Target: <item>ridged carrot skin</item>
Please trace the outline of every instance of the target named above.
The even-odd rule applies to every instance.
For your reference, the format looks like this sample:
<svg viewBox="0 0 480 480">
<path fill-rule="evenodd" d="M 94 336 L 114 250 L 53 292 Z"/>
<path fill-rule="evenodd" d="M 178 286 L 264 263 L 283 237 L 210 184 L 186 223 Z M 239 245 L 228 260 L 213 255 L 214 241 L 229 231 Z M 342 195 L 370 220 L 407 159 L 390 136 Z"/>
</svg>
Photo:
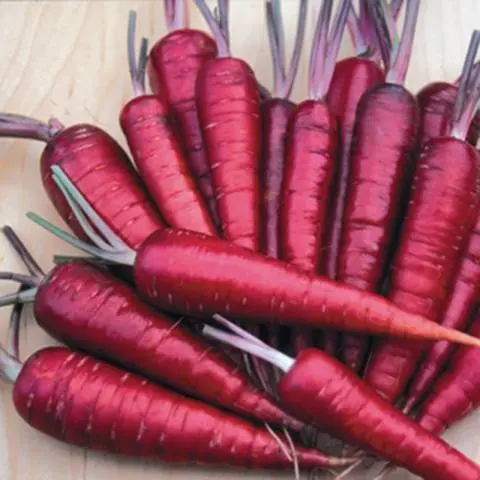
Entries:
<svg viewBox="0 0 480 480">
<path fill-rule="evenodd" d="M 23 367 L 15 384 L 13 394 L 14 404 L 21 417 L 34 428 L 64 442 L 82 447 L 134 457 L 159 459 L 171 463 L 188 463 L 257 468 L 289 468 L 291 464 L 274 439 L 266 429 L 256 426 L 241 418 L 200 402 L 184 397 L 154 384 L 143 378 L 92 358 L 65 348 L 52 347 L 38 351 L 29 358 Z M 299 464 L 306 468 L 322 467 L 329 464 L 328 459 L 318 452 L 297 446 Z"/>
<path fill-rule="evenodd" d="M 72 221 L 72 212 L 63 195 L 52 178 L 51 165 L 58 165 L 75 185 L 97 213 L 129 247 L 136 248 L 153 232 L 164 227 L 164 223 L 145 191 L 141 181 L 125 152 L 113 138 L 101 129 L 89 124 L 78 124 L 61 131 L 48 142 L 41 156 L 40 165 L 43 184 L 53 204 L 62 217 L 71 225 L 79 225 Z"/>
<path fill-rule="evenodd" d="M 208 343 L 196 337 L 173 319 L 159 312 L 154 311 L 142 302 L 131 288 L 107 273 L 87 264 L 76 262 L 56 267 L 39 288 L 34 305 L 34 312 L 39 325 L 51 335 L 72 348 L 79 349 L 144 375 L 153 380 L 168 384 L 176 389 L 212 404 L 218 405 L 259 421 L 287 425 L 298 430 L 302 425 L 287 416 L 264 394 L 255 389 L 241 371 L 227 361 L 222 355 L 211 348 Z"/>
<path fill-rule="evenodd" d="M 404 312 L 380 296 L 360 291 L 352 287 L 341 285 L 327 279 L 302 272 L 290 264 L 270 258 L 224 240 L 188 231 L 166 229 L 153 233 L 137 252 L 134 264 L 134 275 L 137 287 L 143 298 L 165 311 L 202 318 L 210 317 L 215 313 L 240 322 L 258 322 L 282 324 L 308 328 L 327 327 L 373 334 L 437 340 L 441 338 L 476 346 L 480 342 L 460 332 L 446 329 L 422 317 Z"/>
<path fill-rule="evenodd" d="M 323 259 L 323 270 L 326 276 L 331 279 L 337 279 L 337 265 L 340 245 L 350 166 L 350 154 L 355 120 L 358 105 L 364 93 L 369 89 L 385 81 L 385 73 L 376 63 L 366 58 L 352 57 L 337 62 L 327 96 L 327 101 L 330 109 L 339 122 L 340 138 L 332 191 L 329 201 L 329 211 L 325 242 L 326 248 Z M 360 368 L 368 343 L 366 338 L 354 335 L 344 334 L 342 338 L 340 348 L 336 347 L 345 363 L 356 370 Z"/>
<path fill-rule="evenodd" d="M 354 128 L 342 231 L 338 255 L 337 270 L 337 280 L 363 291 L 376 292 L 380 288 L 386 263 L 396 227 L 400 219 L 404 194 L 410 181 L 415 151 L 417 146 L 418 108 L 414 97 L 404 87 L 394 84 L 382 84 L 368 90 L 362 97 L 358 105 Z M 368 346 L 368 338 L 350 335 L 344 338 L 344 355 L 351 367 L 358 372 L 362 369 Z"/>
<path fill-rule="evenodd" d="M 262 190 L 263 194 L 262 211 L 262 250 L 265 254 L 277 259 L 279 255 L 279 244 L 280 238 L 279 225 L 281 198 L 281 189 L 284 172 L 286 139 L 288 120 L 295 108 L 295 104 L 289 100 L 281 99 L 271 99 L 261 103 L 263 124 L 262 129 L 263 134 L 262 175 Z"/>
<path fill-rule="evenodd" d="M 213 218 L 217 221 L 213 186 L 208 161 L 198 117 L 195 95 L 195 90 L 198 73 L 206 62 L 216 57 L 217 49 L 215 41 L 209 36 L 203 32 L 191 29 L 179 29 L 170 33 L 157 42 L 150 51 L 147 71 L 151 88 L 153 92 L 168 101 L 177 120 L 189 167 L 206 202 Z"/>
<path fill-rule="evenodd" d="M 228 57 L 207 61 L 199 72 L 196 91 L 197 107 L 212 175 L 220 221 L 225 238 L 240 245 L 256 251 L 260 250 L 261 244 L 260 209 L 260 182 L 259 177 L 261 153 L 261 111 L 256 80 L 252 69 L 242 60 Z"/>
<path fill-rule="evenodd" d="M 312 100 L 307 100 L 297 106 L 289 121 L 287 138 L 284 177 L 282 185 L 282 199 L 280 223 L 281 235 L 281 258 L 286 261 L 307 272 L 318 272 L 321 260 L 326 222 L 328 198 L 333 177 L 333 172 L 338 143 L 338 129 L 336 119 L 324 102 Z"/>
<path fill-rule="evenodd" d="M 453 287 L 440 322 L 442 325 L 464 331 L 473 312 L 478 298 L 478 285 L 480 285 L 480 215 L 477 215 L 476 225 L 470 234 L 466 245 L 463 251 L 459 269 L 452 283 Z M 413 407 L 427 393 L 443 369 L 454 350 L 448 342 L 435 342 L 428 350 L 424 359 L 409 388 L 408 403 Z"/>
<path fill-rule="evenodd" d="M 446 82 L 434 82 L 427 85 L 418 92 L 416 96 L 420 112 L 420 125 L 419 127 L 421 144 L 426 144 L 430 139 L 448 135 L 451 128 L 451 117 L 453 112 L 453 108 L 458 91 L 457 87 Z M 468 142 L 475 146 L 480 138 L 480 116 L 477 115 L 469 130 L 467 138 Z"/>
<path fill-rule="evenodd" d="M 215 234 L 215 227 L 209 215 L 206 204 L 193 178 L 186 162 L 180 141 L 176 136 L 173 127 L 173 123 L 168 104 L 157 95 L 142 95 L 131 100 L 123 109 L 120 116 L 120 123 L 128 143 L 133 159 L 146 186 L 167 224 L 176 228 L 188 229 L 207 234 Z"/>
<path fill-rule="evenodd" d="M 420 426 L 428 431 L 439 435 L 448 427 L 466 416 L 480 405 L 480 358 L 478 350 L 467 348 L 457 350 L 450 361 L 446 370 L 435 384 L 426 399 L 422 404 L 416 419 Z M 480 339 L 480 320 L 478 314 L 470 330 L 471 334 Z"/>
<path fill-rule="evenodd" d="M 437 437 L 426 432 L 411 420 L 378 396 L 351 370 L 330 356 L 317 350 L 308 349 L 300 354 L 290 370 L 283 376 L 278 385 L 278 394 L 285 407 L 308 423 L 333 432 L 345 441 L 362 447 L 405 468 L 427 480 L 478 480 L 480 476 L 480 468 L 471 461 Z"/>
<path fill-rule="evenodd" d="M 390 279 L 389 300 L 405 311 L 421 315 L 434 321 L 439 321 L 452 286 L 454 277 L 461 258 L 461 249 L 476 220 L 479 203 L 479 184 L 478 163 L 480 159 L 475 149 L 464 141 L 449 137 L 433 139 L 425 145 L 419 159 L 413 182 L 411 195 L 398 246 L 393 262 Z M 403 392 L 416 369 L 422 353 L 426 347 L 425 343 L 393 339 L 385 339 L 375 347 L 368 363 L 364 378 L 377 392 L 394 403 Z"/>
<path fill-rule="evenodd" d="M 350 152 L 357 107 L 363 94 L 370 88 L 385 81 L 385 73 L 377 64 L 366 58 L 352 57 L 337 61 L 327 96 L 327 102 L 330 109 L 337 119 L 340 129 L 340 140 L 334 185 L 334 193 L 332 197 L 332 210 L 329 214 L 329 227 L 327 231 L 326 244 L 328 248 L 325 253 L 324 272 L 331 279 L 336 279 L 338 252 L 341 235 L 343 214 L 347 189 L 350 160 Z"/>
</svg>

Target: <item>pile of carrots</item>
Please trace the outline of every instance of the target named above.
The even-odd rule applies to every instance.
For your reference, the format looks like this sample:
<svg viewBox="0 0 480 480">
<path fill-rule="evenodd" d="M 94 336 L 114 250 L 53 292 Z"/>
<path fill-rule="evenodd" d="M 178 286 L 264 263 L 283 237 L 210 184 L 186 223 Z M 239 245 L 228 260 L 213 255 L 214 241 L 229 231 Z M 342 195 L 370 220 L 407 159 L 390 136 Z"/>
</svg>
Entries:
<svg viewBox="0 0 480 480">
<path fill-rule="evenodd" d="M 55 257 L 56 266 L 45 274 L 10 226 L 3 227 L 4 236 L 21 258 L 28 273 L 0 272 L 0 279 L 20 283 L 17 291 L 0 299 L 0 306 L 12 305 L 9 345 L 0 348 L 0 375 L 13 384 L 13 401 L 20 416 L 35 428 L 59 440 L 82 447 L 168 462 L 261 469 L 291 469 L 295 477 L 326 468 L 340 478 L 355 478 L 361 467 L 384 461 L 378 480 L 397 465 L 429 480 L 480 480 L 480 466 L 438 437 L 480 404 L 480 319 L 477 299 L 480 280 L 480 158 L 476 147 L 480 134 L 480 69 L 476 63 L 480 32 L 474 30 L 457 83 L 436 82 L 413 94 L 404 85 L 415 32 L 420 0 L 360 0 L 322 1 L 310 53 L 308 97 L 298 105 L 289 99 L 304 46 L 308 0 L 298 0 L 298 24 L 291 61 L 286 65 L 280 0 L 264 0 L 274 75 L 273 89 L 261 85 L 246 60 L 234 57 L 230 49 L 228 0 L 220 0 L 214 13 L 203 0 L 194 0 L 211 32 L 190 29 L 184 0 L 163 0 L 169 33 L 149 48 L 146 38 L 135 48 L 136 13 L 129 15 L 127 56 L 134 96 L 121 110 L 119 120 L 129 148 L 129 154 L 104 130 L 88 123 L 65 127 L 55 118 L 46 123 L 17 114 L 0 113 L 0 135 L 46 142 L 40 161 L 41 179 L 52 204 L 73 233 L 68 233 L 30 211 L 27 217 L 89 256 Z M 32 303 L 38 325 L 65 346 L 40 349 L 22 364 L 19 349 L 20 319 L 24 303 Z M 346 30 L 353 41 L 357 56 L 336 59 Z M 325 438 L 342 441 L 334 452 L 326 448 Z"/>
</svg>

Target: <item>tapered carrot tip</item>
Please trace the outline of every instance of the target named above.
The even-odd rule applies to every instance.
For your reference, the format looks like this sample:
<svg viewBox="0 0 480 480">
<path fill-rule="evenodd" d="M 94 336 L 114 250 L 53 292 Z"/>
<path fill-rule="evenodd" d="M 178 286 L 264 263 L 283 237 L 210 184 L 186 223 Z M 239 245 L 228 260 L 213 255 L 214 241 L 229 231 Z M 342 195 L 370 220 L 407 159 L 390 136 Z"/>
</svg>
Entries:
<svg viewBox="0 0 480 480">
<path fill-rule="evenodd" d="M 435 333 L 438 333 L 438 340 L 444 340 L 468 346 L 476 347 L 480 347 L 480 339 L 477 338 L 457 330 L 444 327 L 438 324 L 436 329 L 434 329 Z"/>
</svg>

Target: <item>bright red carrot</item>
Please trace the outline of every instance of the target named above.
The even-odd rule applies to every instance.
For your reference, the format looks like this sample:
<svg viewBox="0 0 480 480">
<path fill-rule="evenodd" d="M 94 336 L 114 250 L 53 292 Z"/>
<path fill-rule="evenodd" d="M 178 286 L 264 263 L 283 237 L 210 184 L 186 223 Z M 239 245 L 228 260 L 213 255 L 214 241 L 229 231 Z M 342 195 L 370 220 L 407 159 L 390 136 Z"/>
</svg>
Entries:
<svg viewBox="0 0 480 480">
<path fill-rule="evenodd" d="M 480 476 L 480 468 L 462 454 L 451 447 L 444 441 L 429 433 L 378 396 L 350 369 L 326 353 L 312 349 L 303 350 L 295 360 L 245 334 L 237 329 L 231 328 L 235 335 L 208 326 L 204 328 L 204 334 L 267 360 L 285 372 L 278 385 L 279 398 L 286 408 L 310 424 L 326 430 L 349 443 L 358 445 L 375 454 L 390 460 L 427 480 L 478 480 Z M 480 350 L 473 349 L 477 355 Z"/>
<path fill-rule="evenodd" d="M 147 70 L 152 91 L 160 97 L 168 102 L 179 124 L 180 136 L 185 149 L 186 161 L 208 206 L 212 218 L 218 223 L 215 198 L 210 169 L 199 122 L 195 96 L 195 87 L 198 74 L 203 65 L 217 56 L 217 49 L 215 41 L 202 31 L 186 28 L 186 17 L 185 2 L 181 0 L 174 1 L 164 0 L 170 33 L 155 43 L 150 52 Z"/>
<path fill-rule="evenodd" d="M 402 86 L 406 73 L 411 50 L 419 4 L 418 0 L 408 0 L 407 5 L 406 20 L 401 41 L 394 49 L 390 48 L 390 38 L 387 32 L 378 38 L 387 72 L 386 82 L 369 89 L 361 96 L 356 113 L 344 205 L 343 222 L 338 252 L 336 277 L 338 281 L 365 291 L 379 291 L 396 229 L 402 215 L 402 201 L 409 184 L 417 142 L 418 110 L 415 99 L 409 91 Z M 362 371 L 369 345 L 369 338 L 362 336 L 343 335 L 343 349 L 342 356 L 355 371 Z M 372 17 L 382 26 L 392 16 L 388 8 L 384 16 L 372 11 Z"/>
<path fill-rule="evenodd" d="M 128 36 L 128 58 L 133 87 L 136 95 L 134 99 L 128 102 L 122 110 L 120 117 L 120 123 L 131 151 L 133 159 L 146 186 L 167 224 L 174 227 L 192 230 L 207 234 L 215 234 L 215 227 L 207 209 L 205 202 L 190 172 L 179 140 L 175 135 L 169 104 L 158 95 L 146 95 L 144 84 L 144 66 L 146 62 L 146 39 L 143 43 L 138 63 L 135 59 L 135 33 L 136 13 L 131 11 L 129 19 Z"/>
<path fill-rule="evenodd" d="M 325 100 L 346 22 L 350 5 L 350 1 L 342 1 L 339 6 L 336 19 L 329 35 L 330 20 L 332 11 L 332 0 L 325 0 L 320 10 L 310 58 L 309 89 L 309 99 L 299 104 L 292 113 L 288 124 L 284 172 L 281 196 L 280 225 L 280 248 L 281 258 L 306 272 L 319 272 L 323 253 L 328 201 L 331 188 L 339 135 L 337 122 Z M 295 332 L 294 343 L 294 350 L 298 352 L 304 347 L 312 344 L 312 334 L 308 332 Z"/>
<path fill-rule="evenodd" d="M 145 379 L 88 356 L 61 347 L 51 347 L 37 351 L 22 365 L 2 349 L 0 357 L 0 365 L 3 375 L 14 383 L 13 400 L 18 414 L 34 428 L 61 441 L 82 447 L 134 457 L 159 459 L 169 463 L 189 463 L 254 468 L 289 468 L 293 462 L 266 428 L 256 426 L 241 418 L 155 385 Z M 298 461 L 302 468 L 332 467 L 348 464 L 349 460 L 331 459 L 314 450 L 295 445 Z"/>
<path fill-rule="evenodd" d="M 35 318 L 41 327 L 52 336 L 72 348 L 78 349 L 144 375 L 153 380 L 165 383 L 184 393 L 258 421 L 282 425 L 299 430 L 303 425 L 287 416 L 263 393 L 252 387 L 245 375 L 201 339 L 197 338 L 175 319 L 154 311 L 142 302 L 129 286 L 106 272 L 84 262 L 75 262 L 55 267 L 45 278 L 35 277 L 41 285 L 21 294 L 0 298 L 0 305 L 16 302 L 33 301 Z"/>
<path fill-rule="evenodd" d="M 462 258 L 459 269 L 452 283 L 453 287 L 440 322 L 442 325 L 464 331 L 478 299 L 478 285 L 480 285 L 480 217 L 478 213 L 476 224 L 469 236 L 468 242 L 461 254 Z M 429 390 L 447 363 L 453 350 L 449 343 L 439 342 L 432 345 L 428 350 L 424 359 L 409 388 L 408 397 L 405 407 L 405 411 L 410 411 Z"/>
<path fill-rule="evenodd" d="M 241 322 L 282 324 L 310 328 L 327 328 L 417 339 L 446 340 L 469 345 L 480 345 L 480 341 L 460 332 L 443 327 L 418 315 L 405 312 L 378 295 L 367 293 L 302 271 L 290 264 L 270 258 L 225 240 L 188 231 L 166 229 L 152 234 L 137 251 L 127 249 L 106 251 L 88 244 L 61 230 L 37 215 L 29 213 L 29 218 L 51 232 L 88 253 L 106 260 L 133 266 L 136 286 L 143 298 L 165 311 L 202 318 L 208 318 L 217 313 Z M 81 196 L 58 166 L 53 169 L 59 181 L 71 196 L 81 202 Z M 97 217 L 93 224 L 99 224 Z"/>
<path fill-rule="evenodd" d="M 204 0 L 196 0 L 197 5 L 208 22 L 214 34 L 218 48 L 218 57 L 204 63 L 198 74 L 196 89 L 197 106 L 212 176 L 220 220 L 225 238 L 253 250 L 259 250 L 261 238 L 260 215 L 260 184 L 259 177 L 261 153 L 261 111 L 256 81 L 252 69 L 242 60 L 230 56 L 228 45 L 226 40 Z"/>
<path fill-rule="evenodd" d="M 468 101 L 460 96 L 457 101 L 463 106 L 453 124 L 451 136 L 434 139 L 425 145 L 420 155 L 413 182 L 411 195 L 398 246 L 392 265 L 388 298 L 396 305 L 404 310 L 421 315 L 435 321 L 440 320 L 461 256 L 461 249 L 475 222 L 479 208 L 479 157 L 476 150 L 464 140 L 475 110 L 470 107 L 480 99 L 480 74 L 476 86 L 468 73 L 465 79 L 473 93 Z M 421 342 L 388 339 L 379 343 L 374 349 L 366 369 L 365 380 L 381 395 L 394 403 L 399 397 L 414 373 L 421 355 L 427 346 Z M 480 31 L 473 34 L 470 50 L 477 51 L 480 41 Z"/>
<path fill-rule="evenodd" d="M 129 246 L 134 248 L 153 232 L 165 225 L 146 194 L 139 177 L 126 154 L 118 143 L 106 132 L 95 126 L 87 124 L 79 124 L 66 128 L 54 119 L 47 124 L 18 115 L 0 114 L 0 136 L 28 138 L 46 142 L 40 161 L 40 167 L 43 185 L 53 205 L 63 219 L 77 235 L 84 236 L 83 229 L 78 223 L 61 191 L 55 183 L 50 169 L 51 165 L 61 165 L 66 174 L 93 206 L 98 215 L 110 226 L 111 230 Z"/>
<path fill-rule="evenodd" d="M 422 402 L 420 410 L 416 418 L 417 423 L 428 431 L 439 435 L 448 427 L 466 416 L 480 405 L 480 357 L 476 349 L 459 349 L 453 356 L 446 370 L 435 384 L 424 402 Z M 477 312 L 476 318 L 469 332 L 480 339 L 480 317 Z"/>
</svg>

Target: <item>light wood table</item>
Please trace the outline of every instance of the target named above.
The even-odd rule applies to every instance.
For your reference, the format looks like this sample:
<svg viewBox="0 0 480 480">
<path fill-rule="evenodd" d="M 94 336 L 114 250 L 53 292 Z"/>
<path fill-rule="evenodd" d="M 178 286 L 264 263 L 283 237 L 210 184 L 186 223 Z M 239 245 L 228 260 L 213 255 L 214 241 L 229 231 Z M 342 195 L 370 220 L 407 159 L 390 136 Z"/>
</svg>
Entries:
<svg viewBox="0 0 480 480">
<path fill-rule="evenodd" d="M 126 26 L 129 9 L 136 9 L 139 15 L 138 32 L 154 41 L 166 32 L 161 1 L 7 1 L 0 1 L 0 111 L 15 112 L 45 120 L 54 114 L 68 126 L 77 122 L 93 122 L 108 130 L 124 144 L 118 121 L 119 110 L 131 95 L 126 56 Z M 87 452 L 57 442 L 33 430 L 20 419 L 12 407 L 10 387 L 2 382 L 0 410 L 0 480 L 128 480 L 192 479 L 292 478 L 291 473 L 236 473 L 214 470 L 172 468 L 164 465 L 117 458 L 113 456 Z M 46 269 L 50 268 L 52 254 L 74 252 L 62 242 L 51 237 L 25 218 L 25 211 L 33 210 L 58 223 L 59 219 L 42 189 L 38 166 L 42 145 L 38 142 L 0 139 L 0 224 L 9 224 L 15 228 Z M 407 84 L 414 92 L 431 80 L 452 80 L 457 77 L 472 29 L 480 26 L 480 3 L 476 0 L 423 0 Z M 271 86 L 271 65 L 261 0 L 231 0 L 232 53 L 248 60 L 264 84 Z M 446 437 L 472 458 L 480 459 L 480 415 L 473 415 L 452 430 Z M 21 332 L 23 356 L 52 341 L 30 319 L 28 327 Z M 4 239 L 0 239 L 0 268 L 22 271 L 22 267 Z M 297 0 L 284 0 L 287 35 L 291 40 L 294 32 Z M 304 54 L 293 97 L 298 100 L 305 96 L 308 54 Z M 307 35 L 309 46 L 319 0 L 312 0 Z M 6 340 L 8 309 L 1 309 L 1 340 Z M 191 8 L 191 23 L 198 27 L 205 27 L 196 10 Z M 403 479 L 411 478 L 402 470 L 389 477 Z M 0 285 L 1 293 L 12 292 L 13 285 Z M 346 41 L 341 55 L 351 54 L 351 48 Z"/>
</svg>

